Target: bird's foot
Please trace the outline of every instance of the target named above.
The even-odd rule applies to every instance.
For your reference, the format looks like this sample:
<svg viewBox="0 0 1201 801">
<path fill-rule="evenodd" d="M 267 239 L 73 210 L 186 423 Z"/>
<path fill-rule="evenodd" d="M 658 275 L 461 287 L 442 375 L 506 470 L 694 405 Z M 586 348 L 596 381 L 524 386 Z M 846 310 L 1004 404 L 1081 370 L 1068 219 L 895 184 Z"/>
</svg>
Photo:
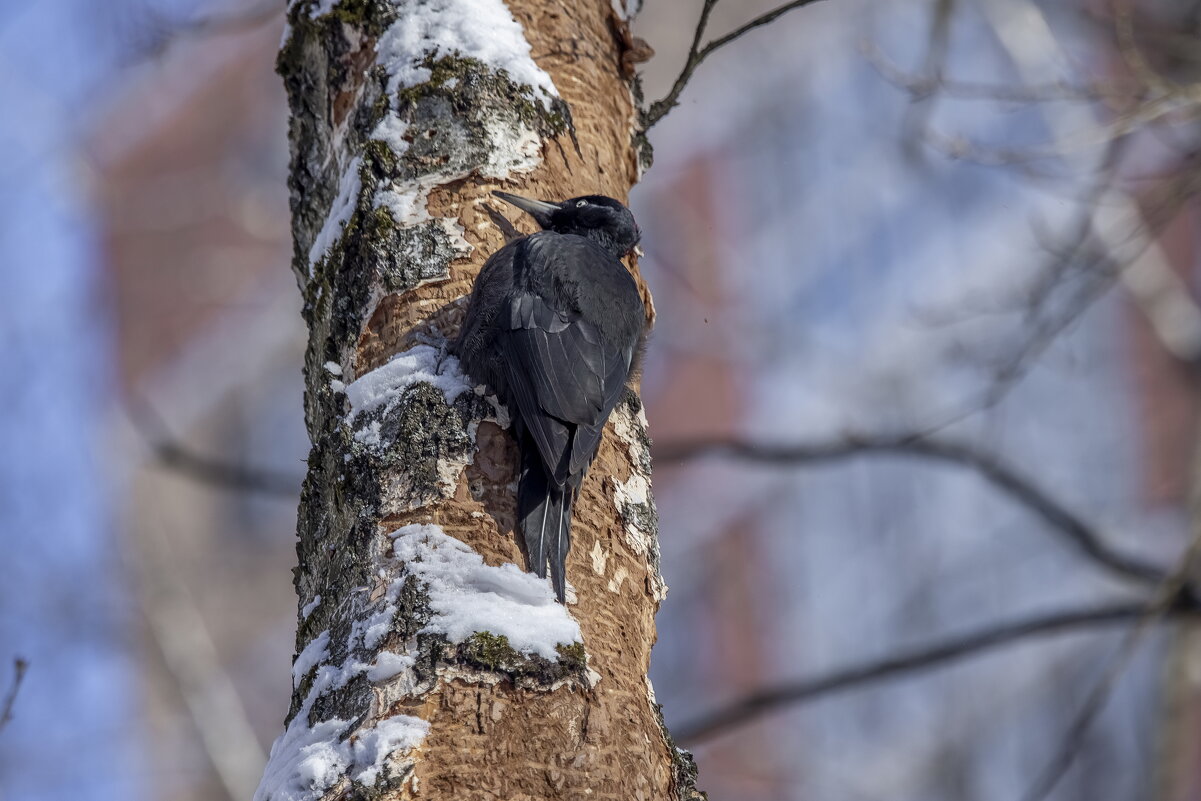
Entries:
<svg viewBox="0 0 1201 801">
<path fill-rule="evenodd" d="M 418 331 L 413 334 L 413 338 L 416 342 L 436 349 L 438 353 L 435 365 L 435 373 L 439 375 L 443 374 L 444 362 L 449 354 L 448 347 L 448 341 L 443 337 L 437 336 L 424 332 Z"/>
<path fill-rule="evenodd" d="M 438 349 L 438 355 L 436 363 L 436 374 L 442 375 L 444 363 L 449 354 L 447 342 L 444 339 Z"/>
</svg>

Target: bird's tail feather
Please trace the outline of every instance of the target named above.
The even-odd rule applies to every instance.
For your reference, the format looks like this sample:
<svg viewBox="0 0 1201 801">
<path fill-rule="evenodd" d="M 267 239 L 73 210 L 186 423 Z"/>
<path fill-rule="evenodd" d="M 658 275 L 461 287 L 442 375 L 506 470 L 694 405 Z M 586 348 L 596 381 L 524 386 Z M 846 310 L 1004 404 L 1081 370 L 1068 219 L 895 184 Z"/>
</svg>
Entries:
<svg viewBox="0 0 1201 801">
<path fill-rule="evenodd" d="M 570 544 L 570 531 L 572 504 L 575 495 L 570 488 L 559 486 L 549 479 L 535 456 L 523 465 L 518 491 L 518 519 L 529 562 L 528 569 L 541 577 L 546 577 L 548 561 L 553 585 L 560 603 L 565 601 L 565 563 Z"/>
<path fill-rule="evenodd" d="M 570 545 L 570 529 L 574 494 L 562 487 L 554 489 L 554 501 L 557 511 L 554 528 L 548 543 L 548 553 L 552 583 L 559 602 L 565 604 L 566 560 Z"/>
</svg>

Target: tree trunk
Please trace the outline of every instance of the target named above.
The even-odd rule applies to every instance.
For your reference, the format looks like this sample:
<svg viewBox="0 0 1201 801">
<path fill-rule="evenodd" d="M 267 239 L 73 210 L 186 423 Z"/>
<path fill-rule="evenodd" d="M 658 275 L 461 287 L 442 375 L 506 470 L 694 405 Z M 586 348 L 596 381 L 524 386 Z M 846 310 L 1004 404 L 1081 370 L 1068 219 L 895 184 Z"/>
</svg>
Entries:
<svg viewBox="0 0 1201 801">
<path fill-rule="evenodd" d="M 624 199 L 640 170 L 634 99 L 621 73 L 621 20 L 610 1 L 476 0 L 293 0 L 278 66 L 289 93 L 294 259 L 310 335 L 306 359 L 306 421 L 313 444 L 299 511 L 296 585 L 300 606 L 293 697 L 286 731 L 275 743 L 257 799 L 697 799 L 691 757 L 672 746 L 647 678 L 655 612 L 666 591 L 659 572 L 655 510 L 649 494 L 649 443 L 639 401 L 633 395 L 615 411 L 575 509 L 567 608 L 555 603 L 548 583 L 528 575 L 514 534 L 516 455 L 504 408 L 465 380 L 443 347 L 458 327 L 473 277 L 504 239 L 487 214 L 494 187 L 550 200 L 597 192 Z"/>
</svg>

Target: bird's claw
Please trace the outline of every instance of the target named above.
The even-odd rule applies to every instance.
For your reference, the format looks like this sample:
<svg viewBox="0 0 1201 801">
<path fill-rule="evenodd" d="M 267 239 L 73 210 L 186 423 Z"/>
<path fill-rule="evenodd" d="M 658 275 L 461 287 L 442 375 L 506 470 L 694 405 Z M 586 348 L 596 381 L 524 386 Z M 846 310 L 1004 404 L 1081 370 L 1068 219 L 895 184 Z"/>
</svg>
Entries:
<svg viewBox="0 0 1201 801">
<path fill-rule="evenodd" d="M 442 375 L 444 363 L 448 355 L 448 343 L 443 339 L 438 349 L 438 355 L 435 370 L 437 375 Z"/>
<path fill-rule="evenodd" d="M 419 344 L 425 345 L 434 348 L 438 351 L 435 367 L 435 373 L 441 375 L 443 372 L 444 363 L 449 353 L 447 340 L 443 337 L 432 335 L 428 333 L 419 331 L 413 334 L 413 340 Z"/>
</svg>

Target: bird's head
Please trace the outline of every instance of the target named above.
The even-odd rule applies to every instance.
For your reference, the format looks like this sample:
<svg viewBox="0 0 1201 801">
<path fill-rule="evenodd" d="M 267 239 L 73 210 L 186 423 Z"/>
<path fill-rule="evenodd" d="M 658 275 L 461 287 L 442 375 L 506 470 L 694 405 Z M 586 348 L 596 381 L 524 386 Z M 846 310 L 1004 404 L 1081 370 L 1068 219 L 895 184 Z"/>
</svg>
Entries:
<svg viewBox="0 0 1201 801">
<path fill-rule="evenodd" d="M 535 200 L 499 191 L 493 191 L 495 196 L 530 214 L 542 229 L 559 233 L 583 236 L 596 242 L 619 258 L 625 255 L 637 245 L 641 234 L 632 214 L 621 202 L 605 196 L 593 195 L 577 197 L 557 203 Z"/>
</svg>

